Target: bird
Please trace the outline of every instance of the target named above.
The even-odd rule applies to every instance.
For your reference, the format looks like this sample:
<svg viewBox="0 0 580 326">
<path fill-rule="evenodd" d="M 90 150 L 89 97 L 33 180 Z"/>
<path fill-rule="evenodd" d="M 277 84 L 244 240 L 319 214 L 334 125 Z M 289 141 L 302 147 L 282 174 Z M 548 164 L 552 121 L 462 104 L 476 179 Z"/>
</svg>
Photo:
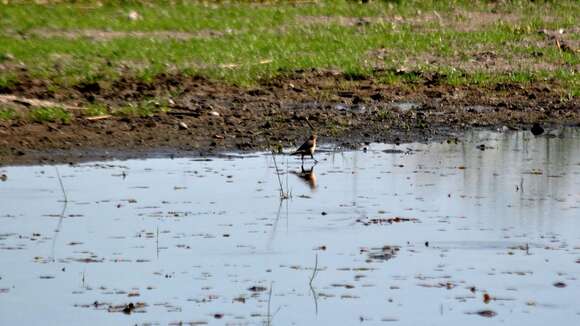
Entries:
<svg viewBox="0 0 580 326">
<path fill-rule="evenodd" d="M 301 160 L 304 161 L 304 156 L 309 155 L 310 155 L 314 162 L 318 162 L 314 157 L 313 155 L 315 151 L 316 147 L 317 136 L 314 134 L 312 134 L 307 141 L 303 144 L 294 152 L 290 155 L 301 155 Z"/>
</svg>

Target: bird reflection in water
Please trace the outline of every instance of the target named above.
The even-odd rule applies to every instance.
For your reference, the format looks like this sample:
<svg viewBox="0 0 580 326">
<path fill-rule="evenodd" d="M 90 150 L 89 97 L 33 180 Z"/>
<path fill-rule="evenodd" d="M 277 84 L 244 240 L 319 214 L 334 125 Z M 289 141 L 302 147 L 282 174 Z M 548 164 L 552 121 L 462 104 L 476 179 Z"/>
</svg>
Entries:
<svg viewBox="0 0 580 326">
<path fill-rule="evenodd" d="M 312 191 L 315 191 L 317 187 L 317 177 L 314 171 L 314 167 L 316 166 L 316 162 L 314 165 L 312 165 L 310 169 L 305 169 L 303 164 L 302 166 L 301 164 L 301 171 L 293 171 L 292 173 L 299 177 L 303 181 L 308 184 L 308 185 Z"/>
</svg>

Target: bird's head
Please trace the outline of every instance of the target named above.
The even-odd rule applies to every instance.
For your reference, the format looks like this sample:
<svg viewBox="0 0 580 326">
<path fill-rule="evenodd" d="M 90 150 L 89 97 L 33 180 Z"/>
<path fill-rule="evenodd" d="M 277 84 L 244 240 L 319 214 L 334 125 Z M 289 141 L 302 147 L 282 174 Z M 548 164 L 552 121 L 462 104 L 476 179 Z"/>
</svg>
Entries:
<svg viewBox="0 0 580 326">
<path fill-rule="evenodd" d="M 310 138 L 309 139 L 309 140 L 316 141 L 317 137 L 317 135 L 315 134 L 311 134 Z"/>
</svg>

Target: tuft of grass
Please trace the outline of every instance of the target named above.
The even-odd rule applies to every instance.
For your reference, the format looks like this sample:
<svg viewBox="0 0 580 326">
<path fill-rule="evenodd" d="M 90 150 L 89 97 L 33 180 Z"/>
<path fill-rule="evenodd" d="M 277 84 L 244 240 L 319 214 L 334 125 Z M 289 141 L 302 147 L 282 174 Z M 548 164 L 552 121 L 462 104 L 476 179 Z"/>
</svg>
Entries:
<svg viewBox="0 0 580 326">
<path fill-rule="evenodd" d="M 151 117 L 158 114 L 167 112 L 169 110 L 167 106 L 161 103 L 153 101 L 146 101 L 118 108 L 112 112 L 114 115 L 124 117 Z"/>
<path fill-rule="evenodd" d="M 371 76 L 370 72 L 368 71 L 363 70 L 355 68 L 353 68 L 355 69 L 349 68 L 344 71 L 344 76 L 346 80 L 354 81 L 367 79 L 367 78 Z"/>
<path fill-rule="evenodd" d="M 43 107 L 41 108 L 37 108 L 30 111 L 29 116 L 32 121 L 37 122 L 56 122 L 66 124 L 70 123 L 72 119 L 72 114 L 64 108 L 60 107 Z"/>
<path fill-rule="evenodd" d="M 376 112 L 376 116 L 378 120 L 385 121 L 391 120 L 393 116 L 391 110 L 390 110 L 387 108 L 381 108 Z"/>
<path fill-rule="evenodd" d="M 83 111 L 84 115 L 89 117 L 110 114 L 106 106 L 95 104 L 93 104 L 89 106 Z"/>
<path fill-rule="evenodd" d="M 14 85 L 16 83 L 17 79 L 14 75 L 13 73 L 7 72 L 0 72 L 0 91 L 4 89 L 8 89 Z"/>
<path fill-rule="evenodd" d="M 13 110 L 15 109 L 7 108 L 0 108 L 0 121 L 6 121 L 13 120 L 16 116 L 16 112 Z"/>
</svg>

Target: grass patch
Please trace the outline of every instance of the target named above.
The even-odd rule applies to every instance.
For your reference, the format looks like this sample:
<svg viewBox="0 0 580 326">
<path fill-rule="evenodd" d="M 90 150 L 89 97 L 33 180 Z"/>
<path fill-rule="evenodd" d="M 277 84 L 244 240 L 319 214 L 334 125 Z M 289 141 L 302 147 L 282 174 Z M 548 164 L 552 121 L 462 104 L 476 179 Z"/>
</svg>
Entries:
<svg viewBox="0 0 580 326">
<path fill-rule="evenodd" d="M 392 119 L 393 117 L 393 115 L 390 109 L 386 108 L 380 108 L 376 113 L 376 118 L 379 120 L 384 121 L 388 121 Z"/>
<path fill-rule="evenodd" d="M 56 122 L 66 124 L 70 123 L 72 119 L 72 114 L 64 108 L 58 107 L 44 107 L 40 108 L 37 108 L 30 111 L 29 116 L 32 121 L 41 123 L 46 122 Z"/>
<path fill-rule="evenodd" d="M 92 104 L 87 107 L 86 108 L 83 112 L 83 115 L 89 117 L 105 115 L 109 114 L 109 110 L 104 106 L 96 104 Z"/>
<path fill-rule="evenodd" d="M 16 82 L 17 78 L 13 73 L 7 72 L 2 72 L 0 68 L 0 91 L 4 89 L 8 89 L 13 86 Z"/>
<path fill-rule="evenodd" d="M 14 109 L 8 108 L 0 108 L 0 121 L 7 121 L 12 120 L 16 118 L 16 113 Z"/>
<path fill-rule="evenodd" d="M 0 53 L 7 68 L 0 71 L 0 89 L 12 87 L 21 62 L 33 77 L 50 81 L 56 87 L 68 87 L 88 82 L 112 81 L 125 74 L 131 74 L 147 82 L 160 73 L 176 72 L 207 77 L 239 85 L 252 85 L 285 72 L 313 68 L 340 70 L 351 80 L 375 76 L 388 84 L 415 83 L 421 80 L 422 76 L 411 73 L 375 74 L 373 68 L 380 67 L 393 72 L 402 67 L 409 71 L 447 71 L 445 81 L 452 85 L 490 83 L 496 74 L 499 79 L 510 79 L 517 83 L 527 83 L 541 64 L 550 66 L 546 71 L 550 79 L 563 77 L 556 69 L 580 65 L 580 54 L 562 53 L 550 43 L 541 43 L 544 38 L 537 33 L 539 29 L 565 29 L 580 25 L 576 14 L 580 8 L 576 0 L 498 2 L 457 0 L 453 1 L 376 1 L 366 4 L 345 0 L 298 4 L 283 2 L 256 3 L 248 2 L 219 3 L 115 1 L 97 5 L 85 2 L 69 2 L 46 5 L 27 3 L 0 5 Z M 457 72 L 450 71 L 459 63 L 470 60 L 477 51 L 490 51 L 506 62 L 515 62 L 508 72 L 481 71 L 477 69 Z M 133 115 L 147 114 L 147 109 L 127 107 L 121 111 Z M 564 76 L 563 84 L 571 87 L 575 69 L 567 69 L 571 72 Z M 140 19 L 128 20 L 128 13 L 133 10 L 139 13 Z M 372 55 L 378 49 L 386 49 L 381 56 Z M 457 58 L 453 60 L 431 60 Z"/>
</svg>

